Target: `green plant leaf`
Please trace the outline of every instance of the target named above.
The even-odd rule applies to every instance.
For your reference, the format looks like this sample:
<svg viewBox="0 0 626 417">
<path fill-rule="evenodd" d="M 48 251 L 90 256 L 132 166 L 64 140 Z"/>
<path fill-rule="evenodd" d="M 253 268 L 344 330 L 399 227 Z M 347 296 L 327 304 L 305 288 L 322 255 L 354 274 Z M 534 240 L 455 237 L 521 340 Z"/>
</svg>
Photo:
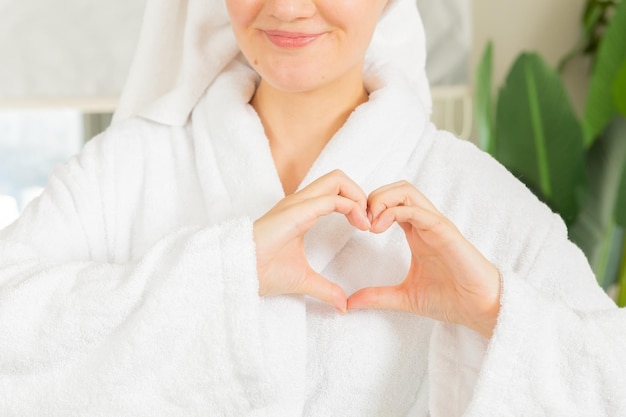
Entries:
<svg viewBox="0 0 626 417">
<path fill-rule="evenodd" d="M 525 183 L 569 224 L 575 219 L 579 209 L 581 191 L 585 184 L 584 142 L 582 128 L 575 115 L 568 97 L 559 76 L 536 54 L 522 54 L 515 62 L 499 95 L 496 114 L 495 133 L 495 150 L 496 158 Z"/>
<path fill-rule="evenodd" d="M 617 112 L 617 108 L 613 99 L 613 86 L 618 73 L 626 57 L 626 1 L 622 0 L 615 7 L 615 12 L 607 28 L 599 47 L 597 58 L 594 66 L 584 113 L 585 143 L 587 147 L 591 146 Z"/>
<path fill-rule="evenodd" d="M 626 118 L 626 59 L 625 59 L 619 71 L 614 84 L 613 89 L 613 95 L 617 110 Z"/>
<path fill-rule="evenodd" d="M 494 151 L 493 133 L 494 129 L 492 94 L 492 84 L 493 52 L 493 43 L 490 41 L 487 45 L 484 53 L 477 69 L 476 92 L 476 122 L 478 133 L 480 147 L 484 150 L 493 155 Z"/>
<path fill-rule="evenodd" d="M 622 263 L 620 268 L 619 277 L 619 292 L 618 296 L 617 303 L 619 307 L 626 307 L 626 244 L 624 244 L 622 252 Z"/>
<path fill-rule="evenodd" d="M 621 226 L 626 228 L 626 163 L 622 171 L 622 175 L 619 187 L 618 194 L 615 207 L 615 222 Z"/>
<path fill-rule="evenodd" d="M 557 68 L 558 72 L 562 73 L 569 62 L 579 55 L 590 55 L 595 58 L 598 43 L 604 30 L 606 23 L 606 15 L 614 8 L 615 4 L 610 1 L 587 0 L 583 14 L 581 18 L 582 29 L 583 29 L 580 40 L 570 52 L 562 58 Z"/>
<path fill-rule="evenodd" d="M 626 150 L 623 151 L 623 159 L 621 173 L 621 178 L 619 183 L 614 211 L 616 223 L 622 227 L 626 228 Z M 626 119 L 619 117 L 615 123 L 616 127 L 610 131 L 615 133 L 617 140 L 621 142 L 623 147 L 626 148 Z"/>
<path fill-rule="evenodd" d="M 587 169 L 589 181 L 589 188 L 586 200 L 575 222 L 569 229 L 570 237 L 585 253 L 600 284 L 606 289 L 616 282 L 620 265 L 624 240 L 624 223 L 619 222 L 619 217 L 624 213 L 626 206 L 619 202 L 620 194 L 626 199 L 624 176 L 626 177 L 626 119 L 616 118 L 601 136 L 587 152 Z"/>
</svg>

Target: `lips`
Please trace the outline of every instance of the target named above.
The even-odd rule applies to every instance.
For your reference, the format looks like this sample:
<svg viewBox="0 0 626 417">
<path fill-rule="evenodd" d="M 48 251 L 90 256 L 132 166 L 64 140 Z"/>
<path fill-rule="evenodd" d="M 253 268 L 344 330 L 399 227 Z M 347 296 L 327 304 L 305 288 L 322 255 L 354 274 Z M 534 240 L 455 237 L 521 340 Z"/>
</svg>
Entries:
<svg viewBox="0 0 626 417">
<path fill-rule="evenodd" d="M 321 37 L 323 33 L 299 33 L 295 32 L 273 31 L 264 31 L 267 38 L 275 45 L 282 48 L 301 48 L 311 44 Z"/>
</svg>

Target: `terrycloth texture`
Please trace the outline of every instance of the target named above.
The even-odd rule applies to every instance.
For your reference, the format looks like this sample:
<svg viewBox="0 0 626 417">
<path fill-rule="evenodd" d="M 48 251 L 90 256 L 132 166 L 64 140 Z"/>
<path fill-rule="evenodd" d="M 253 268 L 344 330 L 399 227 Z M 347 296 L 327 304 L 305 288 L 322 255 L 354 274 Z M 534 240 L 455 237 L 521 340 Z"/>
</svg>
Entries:
<svg viewBox="0 0 626 417">
<path fill-rule="evenodd" d="M 43 196 L 30 205 L 20 220 L 0 235 L 0 415 L 15 416 L 388 416 L 518 416 L 625 415 L 624 385 L 625 318 L 597 286 L 581 252 L 568 241 L 563 223 L 490 157 L 426 123 L 420 100 L 392 82 L 371 91 L 370 101 L 359 107 L 320 155 L 302 185 L 335 168 L 342 169 L 368 192 L 395 179 L 407 179 L 421 189 L 502 272 L 504 280 L 503 308 L 491 344 L 469 330 L 407 314 L 383 311 L 354 311 L 343 316 L 315 300 L 292 296 L 259 299 L 251 223 L 284 195 L 259 118 L 248 104 L 256 77 L 246 66 L 235 61 L 207 92 L 185 127 L 168 127 L 138 118 L 121 123 L 87 144 L 82 154 L 57 170 Z M 307 254 L 316 269 L 350 293 L 364 286 L 396 283 L 404 277 L 410 255 L 399 227 L 377 236 L 351 229 L 341 216 L 329 216 L 307 235 Z"/>
<path fill-rule="evenodd" d="M 198 99 L 222 70 L 241 54 L 232 32 L 224 0 L 148 0 L 141 33 L 131 70 L 114 117 L 115 122 L 137 115 L 164 124 L 175 126 L 184 125 Z M 405 87 L 413 89 L 429 113 L 432 105 L 430 91 L 425 69 L 426 61 L 426 44 L 423 25 L 414 0 L 393 0 L 389 5 L 376 29 L 366 57 L 366 73 L 387 77 L 400 77 L 404 79 Z"/>
</svg>

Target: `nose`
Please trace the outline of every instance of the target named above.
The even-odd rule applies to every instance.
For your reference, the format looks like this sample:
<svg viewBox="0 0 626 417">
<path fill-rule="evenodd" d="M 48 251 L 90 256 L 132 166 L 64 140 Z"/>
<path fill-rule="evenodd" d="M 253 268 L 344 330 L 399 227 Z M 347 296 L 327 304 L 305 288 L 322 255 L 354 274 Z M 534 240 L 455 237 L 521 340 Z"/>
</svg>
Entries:
<svg viewBox="0 0 626 417">
<path fill-rule="evenodd" d="M 266 5 L 271 16 L 283 22 L 290 22 L 305 18 L 309 18 L 316 14 L 316 6 L 313 0 L 268 0 Z"/>
</svg>

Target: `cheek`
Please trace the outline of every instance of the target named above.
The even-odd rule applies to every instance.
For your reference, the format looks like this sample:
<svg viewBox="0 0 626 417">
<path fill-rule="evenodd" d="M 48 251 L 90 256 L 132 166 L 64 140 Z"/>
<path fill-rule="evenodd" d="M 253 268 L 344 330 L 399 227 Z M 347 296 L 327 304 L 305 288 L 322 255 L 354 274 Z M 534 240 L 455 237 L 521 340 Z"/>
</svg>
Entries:
<svg viewBox="0 0 626 417">
<path fill-rule="evenodd" d="M 250 64 L 256 68 L 259 64 L 259 62 L 264 56 L 263 50 L 259 45 L 259 39 L 257 39 L 260 34 L 241 26 L 238 27 L 233 27 L 233 29 L 239 48 Z"/>
<path fill-rule="evenodd" d="M 259 0 L 226 0 L 226 4 L 230 20 L 235 31 L 239 31 L 250 26 L 258 14 L 262 6 L 262 2 Z"/>
<path fill-rule="evenodd" d="M 255 46 L 255 41 L 254 37 L 259 35 L 253 28 L 254 24 L 258 17 L 264 4 L 264 0 L 226 0 L 226 4 L 230 18 L 232 29 L 238 44 L 241 50 L 247 58 L 254 60 L 252 55 L 256 55 Z M 249 63 L 254 64 L 254 62 Z"/>
<path fill-rule="evenodd" d="M 345 39 L 353 48 L 357 48 L 359 53 L 366 49 L 370 41 L 387 2 L 387 0 L 346 0 L 340 1 L 332 0 L 334 3 L 334 7 L 328 7 L 325 11 L 326 18 L 334 25 L 341 28 L 345 35 Z"/>
</svg>

